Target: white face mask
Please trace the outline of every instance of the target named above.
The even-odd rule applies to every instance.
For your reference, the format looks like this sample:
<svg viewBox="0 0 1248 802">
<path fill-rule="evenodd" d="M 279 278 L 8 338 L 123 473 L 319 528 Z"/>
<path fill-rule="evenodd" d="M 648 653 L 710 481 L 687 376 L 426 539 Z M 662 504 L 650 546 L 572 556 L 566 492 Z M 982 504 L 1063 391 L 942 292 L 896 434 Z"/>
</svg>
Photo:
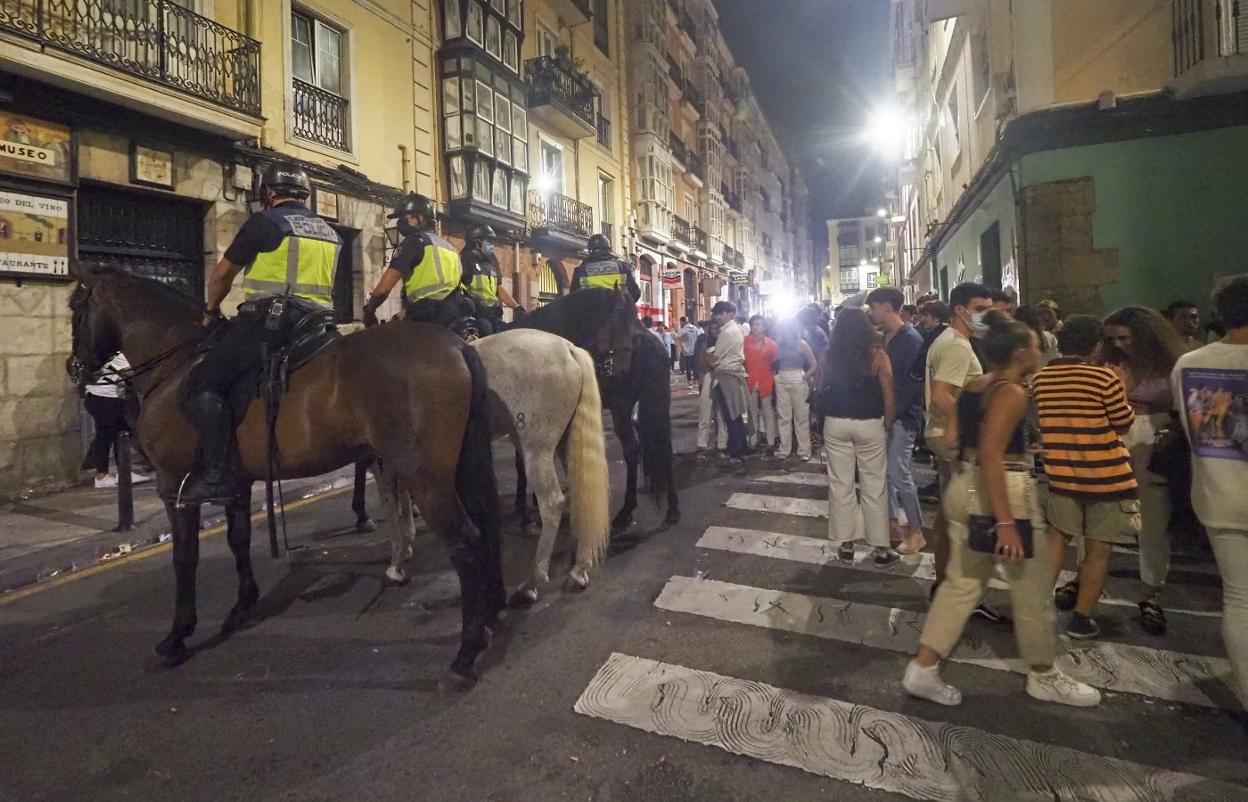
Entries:
<svg viewBox="0 0 1248 802">
<path fill-rule="evenodd" d="M 980 311 L 966 314 L 965 319 L 966 324 L 973 334 L 979 335 L 985 333 L 990 327 L 983 321 L 987 310 Z"/>
</svg>

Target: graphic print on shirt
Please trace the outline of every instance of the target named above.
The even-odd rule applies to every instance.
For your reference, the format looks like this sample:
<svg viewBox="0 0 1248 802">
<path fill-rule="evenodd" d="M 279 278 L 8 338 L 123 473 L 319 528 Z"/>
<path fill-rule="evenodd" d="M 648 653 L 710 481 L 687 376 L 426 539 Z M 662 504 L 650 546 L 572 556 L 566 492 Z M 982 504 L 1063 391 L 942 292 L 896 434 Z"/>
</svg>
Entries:
<svg viewBox="0 0 1248 802">
<path fill-rule="evenodd" d="M 1248 462 L 1248 370 L 1197 368 L 1184 368 L 1181 373 L 1182 391 L 1193 452 L 1206 458 L 1227 459 Z"/>
</svg>

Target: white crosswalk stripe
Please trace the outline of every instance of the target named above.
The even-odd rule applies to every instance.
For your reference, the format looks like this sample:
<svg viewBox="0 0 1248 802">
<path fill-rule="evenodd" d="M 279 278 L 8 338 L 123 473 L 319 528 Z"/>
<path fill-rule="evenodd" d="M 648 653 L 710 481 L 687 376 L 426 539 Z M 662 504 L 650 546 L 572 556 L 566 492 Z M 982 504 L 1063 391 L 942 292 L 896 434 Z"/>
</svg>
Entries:
<svg viewBox="0 0 1248 802">
<path fill-rule="evenodd" d="M 1129 802 L 1179 799 L 1248 800 L 1248 788 L 1057 745 L 1043 744 L 1001 732 L 940 722 L 824 697 L 806 695 L 767 684 L 765 675 L 734 677 L 615 652 L 599 670 L 574 706 L 577 713 L 653 733 L 720 748 L 732 753 L 918 799 L 1079 799 Z M 657 610 L 728 625 L 793 633 L 809 640 L 811 651 L 828 641 L 898 654 L 914 654 L 925 614 L 893 606 L 873 593 L 870 603 L 828 595 L 816 595 L 707 577 L 677 566 L 653 604 Z M 756 565 L 774 578 L 776 565 L 796 564 L 933 583 L 934 556 L 924 552 L 880 569 L 870 558 L 871 549 L 858 546 L 853 564 L 838 560 L 836 546 L 825 538 L 770 531 L 770 526 L 809 533 L 827 519 L 827 499 L 797 497 L 802 488 L 825 488 L 827 478 L 813 470 L 749 477 L 748 486 L 726 498 L 725 522 L 735 515 L 759 529 L 709 523 L 697 544 L 704 554 L 739 555 L 777 562 L 741 562 L 733 574 L 751 573 Z M 1057 664 L 1067 675 L 1108 692 L 1104 705 L 1129 705 L 1135 700 L 1217 710 L 1236 708 L 1227 659 L 1100 640 L 1086 643 L 1062 639 Z M 948 660 L 978 671 L 1025 673 L 1011 636 L 1003 632 L 988 636 L 965 637 Z M 1197 584 L 1189 603 L 1205 609 L 1166 609 L 1195 621 L 1221 618 L 1214 592 Z M 1110 593 L 1100 604 L 1135 609 L 1136 600 Z M 1004 577 L 996 577 L 989 587 L 1008 590 Z M 915 595 L 905 594 L 896 603 L 915 605 Z M 1075 578 L 1073 572 L 1064 571 L 1060 582 Z"/>
</svg>

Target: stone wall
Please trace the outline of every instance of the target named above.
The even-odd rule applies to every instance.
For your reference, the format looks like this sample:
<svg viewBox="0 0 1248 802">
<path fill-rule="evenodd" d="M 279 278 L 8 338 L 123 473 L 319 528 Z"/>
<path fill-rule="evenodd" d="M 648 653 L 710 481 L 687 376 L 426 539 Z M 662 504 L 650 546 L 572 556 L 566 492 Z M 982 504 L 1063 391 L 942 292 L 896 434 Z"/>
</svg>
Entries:
<svg viewBox="0 0 1248 802">
<path fill-rule="evenodd" d="M 1023 231 L 1024 297 L 1033 301 L 1052 297 L 1066 313 L 1105 314 L 1101 289 L 1119 281 L 1119 257 L 1117 249 L 1096 249 L 1093 236 L 1096 207 L 1096 188 L 1093 178 L 1085 177 L 1036 184 L 1023 189 Z"/>
</svg>

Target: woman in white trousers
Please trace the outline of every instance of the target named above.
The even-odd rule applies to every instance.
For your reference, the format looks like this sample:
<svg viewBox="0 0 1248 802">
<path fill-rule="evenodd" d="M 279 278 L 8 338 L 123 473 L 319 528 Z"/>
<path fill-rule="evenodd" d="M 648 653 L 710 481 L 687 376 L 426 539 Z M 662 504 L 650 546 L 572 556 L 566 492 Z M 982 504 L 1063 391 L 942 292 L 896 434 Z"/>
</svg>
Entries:
<svg viewBox="0 0 1248 802">
<path fill-rule="evenodd" d="M 778 348 L 777 371 L 775 382 L 780 444 L 778 457 L 785 460 L 792 455 L 794 430 L 796 430 L 797 455 L 800 460 L 808 461 L 812 458 L 808 403 L 810 381 L 817 365 L 814 355 L 809 346 L 800 338 L 797 321 L 786 321 L 780 326 L 776 340 Z"/>
</svg>

